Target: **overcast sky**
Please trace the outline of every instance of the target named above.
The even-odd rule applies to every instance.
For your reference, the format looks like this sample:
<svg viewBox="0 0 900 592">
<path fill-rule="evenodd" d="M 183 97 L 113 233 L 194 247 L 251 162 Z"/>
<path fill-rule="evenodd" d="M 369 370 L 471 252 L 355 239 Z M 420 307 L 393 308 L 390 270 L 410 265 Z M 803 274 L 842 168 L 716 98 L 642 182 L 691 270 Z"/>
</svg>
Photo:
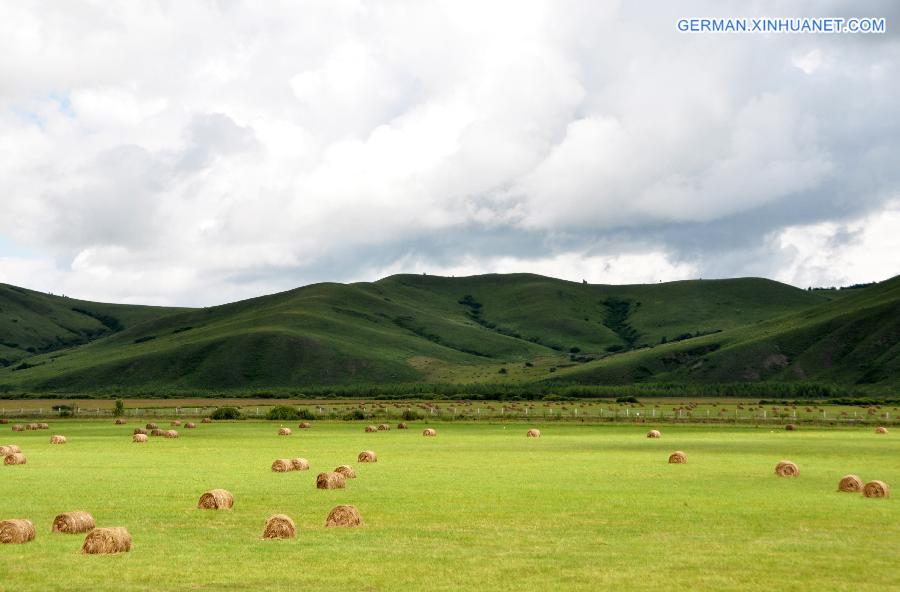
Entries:
<svg viewBox="0 0 900 592">
<path fill-rule="evenodd" d="M 633 283 L 701 277 L 765 276 L 803 287 L 883 280 L 900 272 L 900 34 L 900 10 L 892 2 L 696 2 L 362 1 L 0 2 L 0 282 L 92 300 L 206 306 L 323 281 L 370 281 L 400 271 L 447 275 L 524 271 L 591 283 Z M 675 29 L 678 17 L 769 16 L 884 16 L 889 32 L 883 35 L 770 35 L 684 34 Z"/>
</svg>

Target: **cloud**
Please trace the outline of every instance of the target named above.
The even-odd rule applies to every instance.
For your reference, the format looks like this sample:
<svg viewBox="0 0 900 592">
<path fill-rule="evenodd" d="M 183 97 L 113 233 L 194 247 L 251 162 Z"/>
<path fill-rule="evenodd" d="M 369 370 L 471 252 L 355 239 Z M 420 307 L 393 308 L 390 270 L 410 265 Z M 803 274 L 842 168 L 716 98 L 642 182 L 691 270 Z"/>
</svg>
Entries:
<svg viewBox="0 0 900 592">
<path fill-rule="evenodd" d="M 0 280 L 86 298 L 176 304 L 213 304 L 319 281 L 371 280 L 392 272 L 465 273 L 527 271 L 592 282 L 630 282 L 759 274 L 805 285 L 900 273 L 891 258 L 867 257 L 878 265 L 856 264 L 869 252 L 888 252 L 893 237 L 876 229 L 893 222 L 900 189 L 898 36 L 744 36 L 680 34 L 674 22 L 687 9 L 660 2 L 650 11 L 615 2 L 355 2 L 257 4 L 238 0 L 206 3 L 65 3 L 39 7 L 25 3 L 0 4 L 0 134 L 0 246 Z M 780 13 L 778 4 L 733 5 L 734 16 Z M 847 7 L 800 3 L 797 14 L 843 14 Z M 854 267 L 854 273 L 837 273 L 815 255 L 818 249 Z M 699 16 L 722 14 L 721 3 L 695 2 L 689 10 Z M 874 15 L 895 16 L 891 4 L 873 4 Z"/>
</svg>

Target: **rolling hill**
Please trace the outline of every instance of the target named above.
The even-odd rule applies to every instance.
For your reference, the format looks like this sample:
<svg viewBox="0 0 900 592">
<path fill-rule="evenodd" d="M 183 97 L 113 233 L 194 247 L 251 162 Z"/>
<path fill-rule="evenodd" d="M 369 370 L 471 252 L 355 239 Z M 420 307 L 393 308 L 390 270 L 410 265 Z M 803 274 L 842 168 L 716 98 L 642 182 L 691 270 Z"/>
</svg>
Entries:
<svg viewBox="0 0 900 592">
<path fill-rule="evenodd" d="M 806 291 L 765 279 L 694 280 L 645 285 L 584 285 L 525 273 L 452 278 L 401 274 L 370 283 L 312 285 L 277 294 L 201 309 L 175 309 L 90 303 L 0 285 L 0 359 L 0 393 L 139 393 L 253 391 L 329 385 L 374 385 L 424 383 L 574 384 L 691 383 L 823 381 L 881 389 L 896 386 L 900 324 L 900 278 L 861 289 L 838 292 Z"/>
</svg>

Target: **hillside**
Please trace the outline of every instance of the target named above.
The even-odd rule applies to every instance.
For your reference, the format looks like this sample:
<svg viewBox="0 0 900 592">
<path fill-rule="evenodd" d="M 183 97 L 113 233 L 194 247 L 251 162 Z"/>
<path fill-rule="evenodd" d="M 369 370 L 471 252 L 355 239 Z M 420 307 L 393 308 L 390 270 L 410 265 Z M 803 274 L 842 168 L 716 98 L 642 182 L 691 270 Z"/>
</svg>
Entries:
<svg viewBox="0 0 900 592">
<path fill-rule="evenodd" d="M 897 279 L 847 294 L 824 291 L 809 292 L 764 279 L 697 280 L 626 286 L 580 284 L 525 273 L 454 278 L 413 275 L 396 275 L 371 283 L 342 284 L 322 283 L 235 303 L 200 309 L 166 309 L 85 303 L 5 286 L 0 315 L 0 339 L 16 343 L 17 363 L 0 369 L 0 389 L 7 392 L 170 392 L 279 389 L 319 385 L 355 385 L 409 383 L 550 383 L 609 384 L 664 381 L 691 382 L 824 379 L 853 384 L 866 375 L 870 384 L 887 384 L 896 379 L 888 371 L 896 361 L 897 335 L 895 322 L 898 304 Z M 5 311 L 16 301 L 18 322 L 9 321 Z M 868 357 L 881 343 L 883 356 Z M 851 329 L 864 321 L 871 323 L 860 330 Z"/>
</svg>

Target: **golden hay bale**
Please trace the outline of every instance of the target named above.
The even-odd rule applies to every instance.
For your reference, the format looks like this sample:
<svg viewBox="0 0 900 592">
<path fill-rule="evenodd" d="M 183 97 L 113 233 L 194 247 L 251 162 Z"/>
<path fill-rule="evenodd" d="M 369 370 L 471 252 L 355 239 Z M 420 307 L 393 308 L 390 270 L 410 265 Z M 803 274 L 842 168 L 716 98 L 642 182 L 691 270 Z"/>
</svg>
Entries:
<svg viewBox="0 0 900 592">
<path fill-rule="evenodd" d="M 345 479 L 353 479 L 357 477 L 357 476 L 353 468 L 348 465 L 339 465 L 334 471 L 343 475 Z"/>
<path fill-rule="evenodd" d="M 669 456 L 668 461 L 669 464 L 685 464 L 687 461 L 686 454 L 681 451 L 676 451 Z"/>
<path fill-rule="evenodd" d="M 340 489 L 345 487 L 345 480 L 344 476 L 336 472 L 323 472 L 318 475 L 316 481 L 316 487 L 319 489 Z"/>
<path fill-rule="evenodd" d="M 20 424 L 14 424 L 11 429 L 16 432 L 25 430 L 24 426 Z"/>
<path fill-rule="evenodd" d="M 133 443 L 143 443 L 148 441 L 148 436 L 145 434 L 140 433 L 138 434 L 134 434 L 133 437 Z"/>
<path fill-rule="evenodd" d="M 365 432 L 369 433 L 373 432 L 377 432 L 377 427 L 373 425 L 369 425 L 365 427 Z"/>
<path fill-rule="evenodd" d="M 796 424 L 790 423 L 785 425 L 785 430 L 788 431 L 796 431 L 798 428 Z"/>
<path fill-rule="evenodd" d="M 878 434 L 886 434 L 888 433 L 888 429 L 883 426 L 879 426 L 875 428 L 875 433 Z"/>
<path fill-rule="evenodd" d="M 181 420 L 173 420 L 170 425 L 176 427 L 178 427 L 182 425 L 182 424 Z"/>
<path fill-rule="evenodd" d="M 857 475 L 849 474 L 841 478 L 839 482 L 838 489 L 839 492 L 862 492 L 863 484 L 860 478 Z"/>
<path fill-rule="evenodd" d="M 375 452 L 369 450 L 365 450 L 360 452 L 358 456 L 358 462 L 363 463 L 370 463 L 377 462 L 377 456 Z"/>
<path fill-rule="evenodd" d="M 201 423 L 212 423 L 212 418 L 208 417 L 204 417 L 201 421 Z"/>
<path fill-rule="evenodd" d="M 296 537 L 296 528 L 292 519 L 286 515 L 282 514 L 278 514 L 272 516 L 267 519 L 262 539 L 287 539 Z"/>
<path fill-rule="evenodd" d="M 653 429 L 655 430 L 650 430 L 647 434 L 646 438 L 659 438 L 661 437 L 661 433 L 657 430 Z"/>
<path fill-rule="evenodd" d="M 886 498 L 890 496 L 890 490 L 888 484 L 879 480 L 873 480 L 865 484 L 862 491 L 864 496 L 868 498 Z"/>
<path fill-rule="evenodd" d="M 179 437 L 178 432 L 175 430 L 168 430 L 163 433 L 165 438 L 173 439 Z"/>
<path fill-rule="evenodd" d="M 37 423 L 38 429 L 49 429 L 49 424 L 45 423 Z"/>
<path fill-rule="evenodd" d="M 7 454 L 4 458 L 4 465 L 23 465 L 27 463 L 26 457 L 21 453 L 13 453 L 11 454 Z"/>
<path fill-rule="evenodd" d="M 785 477 L 795 477 L 799 475 L 799 470 L 798 466 L 794 463 L 790 461 L 786 460 L 782 460 L 776 465 L 775 472 L 778 476 Z"/>
<path fill-rule="evenodd" d="M 149 434 L 147 430 L 143 428 L 136 428 L 133 430 L 133 434 L 138 435 L 136 434 L 141 434 L 145 435 Z"/>
<path fill-rule="evenodd" d="M 145 427 L 146 427 L 147 430 L 151 430 L 158 429 L 159 427 L 157 424 L 153 423 L 147 423 Z"/>
<path fill-rule="evenodd" d="M 126 420 L 122 418 L 118 418 L 115 420 L 115 424 L 118 425 L 123 425 L 127 424 L 127 420 Z"/>
<path fill-rule="evenodd" d="M 131 551 L 132 539 L 126 528 L 122 527 L 110 527 L 108 528 L 96 528 L 87 535 L 81 549 L 81 553 L 86 554 L 112 554 Z"/>
<path fill-rule="evenodd" d="M 0 457 L 4 457 L 9 454 L 20 453 L 22 452 L 19 446 L 13 444 L 9 444 L 11 445 L 0 446 Z"/>
<path fill-rule="evenodd" d="M 307 459 L 301 458 L 291 458 L 290 461 L 292 465 L 293 470 L 298 470 L 300 471 L 309 470 L 309 463 Z"/>
<path fill-rule="evenodd" d="M 382 423 L 384 424 L 379 424 L 377 428 L 378 431 L 388 431 L 390 430 L 390 426 L 387 424 Z"/>
<path fill-rule="evenodd" d="M 537 438 L 541 437 L 541 433 L 539 429 L 532 428 L 527 431 L 526 436 L 526 437 L 531 438 Z"/>
<path fill-rule="evenodd" d="M 407 423 L 401 422 L 397 424 L 397 429 L 408 429 Z"/>
<path fill-rule="evenodd" d="M 53 435 L 50 440 L 51 445 L 52 444 L 65 444 L 66 440 L 65 436 L 59 435 Z"/>
<path fill-rule="evenodd" d="M 363 522 L 360 514 L 357 508 L 351 505 L 338 505 L 329 512 L 325 525 L 327 527 L 354 527 L 361 526 Z"/>
<path fill-rule="evenodd" d="M 26 430 L 37 430 L 39 429 L 39 425 L 36 423 L 30 423 L 26 425 Z"/>
<path fill-rule="evenodd" d="M 85 511 L 74 511 L 59 514 L 54 519 L 52 526 L 52 532 L 66 533 L 70 534 L 87 532 L 95 528 L 96 524 L 92 515 Z"/>
<path fill-rule="evenodd" d="M 187 422 L 184 427 L 187 429 L 194 429 L 196 428 L 196 424 L 193 422 Z"/>
<path fill-rule="evenodd" d="M 311 428 L 311 423 L 307 421 L 304 421 L 297 425 L 301 429 L 307 429 Z"/>
<path fill-rule="evenodd" d="M 276 459 L 272 464 L 270 469 L 274 472 L 286 472 L 294 470 L 292 461 L 289 459 Z"/>
<path fill-rule="evenodd" d="M 281 429 L 280 427 L 278 434 L 284 436 L 289 436 L 292 434 L 292 430 L 290 428 L 282 427 Z"/>
<path fill-rule="evenodd" d="M 24 519 L 9 519 L 0 521 L 0 543 L 5 544 L 20 544 L 28 542 L 35 538 L 35 529 L 33 524 L 30 520 Z"/>
<path fill-rule="evenodd" d="M 436 430 L 432 428 L 426 428 L 423 432 L 423 436 L 430 437 L 435 437 L 436 435 Z"/>
<path fill-rule="evenodd" d="M 165 432 L 164 430 L 157 428 L 150 430 L 150 434 L 148 435 L 155 436 L 163 436 Z"/>
<path fill-rule="evenodd" d="M 4 425 L 9 423 L 9 420 L 5 418 L 0 418 L 0 425 Z"/>
<path fill-rule="evenodd" d="M 199 499 L 197 508 L 202 509 L 232 509 L 234 504 L 234 497 L 229 491 L 222 489 L 213 489 L 204 493 Z"/>
</svg>

